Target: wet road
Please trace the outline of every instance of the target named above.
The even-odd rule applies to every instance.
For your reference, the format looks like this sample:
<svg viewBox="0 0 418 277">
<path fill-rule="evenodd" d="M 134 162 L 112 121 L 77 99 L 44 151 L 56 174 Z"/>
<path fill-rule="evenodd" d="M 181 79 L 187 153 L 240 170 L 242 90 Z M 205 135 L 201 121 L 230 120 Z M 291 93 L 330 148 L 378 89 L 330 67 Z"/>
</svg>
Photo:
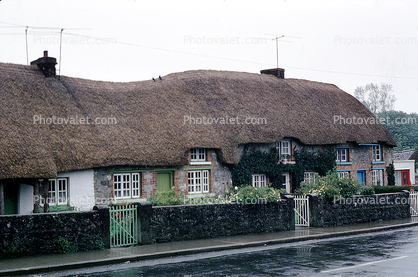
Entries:
<svg viewBox="0 0 418 277">
<path fill-rule="evenodd" d="M 332 276 L 414 276 L 418 276 L 418 227 L 393 231 L 334 239 L 294 243 L 277 246 L 270 246 L 210 253 L 173 258 L 123 264 L 62 273 L 48 274 L 43 276 L 141 276 L 181 276 L 185 277 L 200 276 Z"/>
</svg>

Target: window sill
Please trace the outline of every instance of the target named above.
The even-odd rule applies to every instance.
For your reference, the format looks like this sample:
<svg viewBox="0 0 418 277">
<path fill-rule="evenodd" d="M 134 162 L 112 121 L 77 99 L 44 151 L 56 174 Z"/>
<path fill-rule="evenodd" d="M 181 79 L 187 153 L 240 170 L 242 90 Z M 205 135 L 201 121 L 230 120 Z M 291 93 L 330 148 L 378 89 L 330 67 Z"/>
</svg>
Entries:
<svg viewBox="0 0 418 277">
<path fill-rule="evenodd" d="M 148 200 L 145 198 L 119 198 L 117 199 L 113 201 L 112 200 L 112 204 L 119 204 L 136 203 L 145 202 Z"/>
<path fill-rule="evenodd" d="M 352 162 L 338 162 L 337 160 L 336 164 L 339 165 L 352 165 Z"/>
<path fill-rule="evenodd" d="M 383 161 L 372 161 L 372 164 L 384 164 L 387 162 Z"/>
<path fill-rule="evenodd" d="M 294 161 L 280 160 L 279 163 L 288 164 L 296 164 L 296 162 Z"/>
<path fill-rule="evenodd" d="M 199 192 L 195 193 L 196 192 L 190 192 L 185 196 L 188 198 L 195 198 L 209 196 L 209 197 L 211 196 L 215 196 L 215 193 L 211 193 L 207 192 L 203 193 Z"/>
<path fill-rule="evenodd" d="M 192 161 L 191 160 L 190 165 L 211 165 L 211 162 L 209 161 Z"/>
</svg>

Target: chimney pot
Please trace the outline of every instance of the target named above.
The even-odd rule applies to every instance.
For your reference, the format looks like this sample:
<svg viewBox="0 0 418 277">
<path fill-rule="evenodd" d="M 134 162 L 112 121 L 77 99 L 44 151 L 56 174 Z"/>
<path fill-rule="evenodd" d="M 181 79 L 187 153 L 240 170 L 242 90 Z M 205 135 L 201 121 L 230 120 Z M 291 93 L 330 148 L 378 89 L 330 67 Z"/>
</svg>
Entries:
<svg viewBox="0 0 418 277">
<path fill-rule="evenodd" d="M 48 57 L 48 52 L 46 49 L 43 53 L 44 58 L 45 57 Z"/>
</svg>

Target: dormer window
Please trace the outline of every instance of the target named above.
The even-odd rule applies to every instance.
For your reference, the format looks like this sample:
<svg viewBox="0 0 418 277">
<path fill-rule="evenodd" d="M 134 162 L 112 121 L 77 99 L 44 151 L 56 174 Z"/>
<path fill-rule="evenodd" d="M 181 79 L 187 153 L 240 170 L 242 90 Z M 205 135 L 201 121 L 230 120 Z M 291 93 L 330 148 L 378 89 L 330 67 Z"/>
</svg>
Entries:
<svg viewBox="0 0 418 277">
<path fill-rule="evenodd" d="M 191 149 L 191 161 L 194 162 L 199 162 L 206 161 L 206 149 L 202 148 L 195 148 Z"/>
<path fill-rule="evenodd" d="M 380 144 L 372 146 L 373 150 L 372 148 L 372 155 L 373 161 L 382 161 L 381 148 Z"/>
<path fill-rule="evenodd" d="M 192 148 L 190 152 L 190 165 L 211 165 L 211 163 L 210 158 L 208 162 L 208 156 L 207 149 L 201 148 Z"/>
<path fill-rule="evenodd" d="M 292 141 L 290 140 L 282 140 L 278 142 L 277 141 L 276 148 L 278 149 L 279 153 L 280 161 L 284 163 L 294 163 L 294 161 L 292 161 Z"/>
<path fill-rule="evenodd" d="M 337 154 L 336 161 L 338 163 L 347 163 L 349 160 L 348 156 L 349 150 L 348 148 L 337 148 L 336 150 Z"/>
<path fill-rule="evenodd" d="M 290 141 L 288 140 L 283 140 L 279 142 L 280 144 L 280 153 L 282 157 L 288 156 L 289 158 L 291 154 L 291 152 Z"/>
</svg>

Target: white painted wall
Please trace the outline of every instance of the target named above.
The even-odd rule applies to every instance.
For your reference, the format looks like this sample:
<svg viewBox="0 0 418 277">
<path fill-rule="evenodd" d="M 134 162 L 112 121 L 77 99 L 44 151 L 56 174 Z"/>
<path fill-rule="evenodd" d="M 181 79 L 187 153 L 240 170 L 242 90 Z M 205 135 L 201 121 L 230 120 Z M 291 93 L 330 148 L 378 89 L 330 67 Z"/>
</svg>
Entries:
<svg viewBox="0 0 418 277">
<path fill-rule="evenodd" d="M 410 176 L 410 181 L 411 185 L 415 185 L 415 160 L 394 160 L 394 165 L 395 171 L 400 170 L 409 170 Z M 399 180 L 395 180 L 395 182 L 397 185 L 401 182 Z M 395 179 L 397 175 L 395 172 Z"/>
<path fill-rule="evenodd" d="M 95 204 L 94 193 L 94 169 L 77 171 L 67 172 L 63 172 L 58 174 L 58 178 L 68 178 L 68 189 L 69 205 L 73 207 L 78 211 L 91 211 Z"/>
<path fill-rule="evenodd" d="M 34 204 L 33 198 L 34 196 L 34 192 L 33 186 L 20 183 L 22 184 L 19 184 L 18 207 L 18 214 L 27 215 L 25 214 L 30 214 L 33 212 Z"/>
</svg>

